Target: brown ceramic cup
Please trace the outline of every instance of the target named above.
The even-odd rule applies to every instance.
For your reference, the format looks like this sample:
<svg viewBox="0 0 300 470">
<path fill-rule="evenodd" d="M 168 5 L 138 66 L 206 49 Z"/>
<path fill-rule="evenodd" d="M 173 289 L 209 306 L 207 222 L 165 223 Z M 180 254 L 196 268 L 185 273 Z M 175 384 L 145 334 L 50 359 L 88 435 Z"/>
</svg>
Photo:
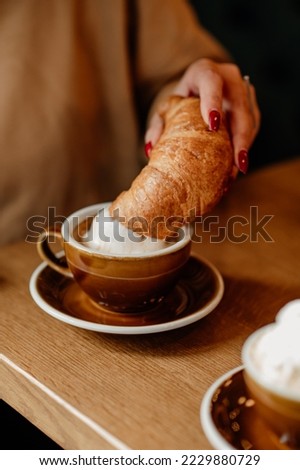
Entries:
<svg viewBox="0 0 300 470">
<path fill-rule="evenodd" d="M 261 328 L 250 335 L 244 344 L 242 350 L 242 358 L 244 365 L 244 380 L 250 396 L 254 399 L 258 412 L 278 438 L 282 444 L 287 444 L 288 447 L 294 449 L 300 449 L 300 391 L 285 387 L 283 383 L 277 384 L 271 383 L 265 375 L 260 370 L 255 362 L 253 353 L 255 346 L 261 335 L 265 334 L 269 329 L 275 326 L 271 324 Z"/>
<path fill-rule="evenodd" d="M 182 227 L 179 240 L 160 250 L 146 253 L 123 255 L 116 255 L 98 251 L 85 245 L 86 235 L 95 215 L 110 203 L 104 203 L 79 210 L 68 217 L 64 222 L 59 231 L 50 229 L 43 232 L 38 239 L 37 248 L 41 258 L 47 262 L 50 267 L 67 277 L 73 277 L 83 291 L 94 301 L 109 310 L 120 312 L 136 312 L 148 310 L 162 300 L 171 290 L 175 285 L 185 264 L 190 257 L 191 244 L 190 227 Z M 49 241 L 52 238 L 61 240 L 65 255 L 66 263 L 62 260 L 62 256 L 56 256 Z"/>
</svg>

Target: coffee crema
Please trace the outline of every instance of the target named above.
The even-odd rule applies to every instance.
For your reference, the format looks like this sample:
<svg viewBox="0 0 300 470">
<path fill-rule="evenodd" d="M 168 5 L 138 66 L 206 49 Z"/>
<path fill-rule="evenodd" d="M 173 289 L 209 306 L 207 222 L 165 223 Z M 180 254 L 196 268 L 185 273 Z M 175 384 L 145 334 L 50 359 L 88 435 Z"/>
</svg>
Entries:
<svg viewBox="0 0 300 470">
<path fill-rule="evenodd" d="M 250 395 L 254 400 L 257 412 L 270 428 L 279 441 L 285 444 L 291 449 L 300 449 L 300 351 L 299 342 L 300 320 L 300 300 L 297 299 L 284 307 L 278 314 L 275 322 L 262 327 L 250 335 L 243 346 L 242 357 L 245 368 L 243 372 L 245 383 Z"/>
<path fill-rule="evenodd" d="M 278 314 L 275 321 L 270 327 L 265 330 L 262 329 L 261 333 L 253 343 L 250 351 L 251 359 L 255 367 L 268 383 L 281 388 L 285 388 L 290 391 L 298 392 L 300 400 L 300 346 L 299 342 L 300 326 L 300 299 L 287 304 Z"/>
<path fill-rule="evenodd" d="M 171 245 L 171 242 L 167 242 L 163 240 L 144 236 L 129 229 L 116 219 L 110 216 L 109 207 L 105 207 L 96 214 L 86 231 L 81 237 L 81 243 L 93 250 L 118 255 L 125 255 L 148 253 L 164 249 Z"/>
</svg>

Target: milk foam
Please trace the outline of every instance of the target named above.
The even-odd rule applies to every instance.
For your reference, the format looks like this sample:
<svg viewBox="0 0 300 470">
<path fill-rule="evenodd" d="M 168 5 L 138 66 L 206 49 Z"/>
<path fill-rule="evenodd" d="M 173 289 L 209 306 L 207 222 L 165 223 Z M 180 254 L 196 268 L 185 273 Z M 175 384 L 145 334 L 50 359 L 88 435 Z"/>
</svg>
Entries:
<svg viewBox="0 0 300 470">
<path fill-rule="evenodd" d="M 140 235 L 128 229 L 117 220 L 110 216 L 108 206 L 100 211 L 94 218 L 88 233 L 88 241 L 84 242 L 85 246 L 92 248 L 93 250 L 115 255 L 123 255 L 144 254 L 160 250 L 170 246 L 172 244 L 159 239 L 157 239 Z"/>
<path fill-rule="evenodd" d="M 265 332 L 260 335 L 254 344 L 251 353 L 252 359 L 256 367 L 268 382 L 298 392 L 300 397 L 300 299 L 289 303 L 279 311 L 274 324 Z"/>
</svg>

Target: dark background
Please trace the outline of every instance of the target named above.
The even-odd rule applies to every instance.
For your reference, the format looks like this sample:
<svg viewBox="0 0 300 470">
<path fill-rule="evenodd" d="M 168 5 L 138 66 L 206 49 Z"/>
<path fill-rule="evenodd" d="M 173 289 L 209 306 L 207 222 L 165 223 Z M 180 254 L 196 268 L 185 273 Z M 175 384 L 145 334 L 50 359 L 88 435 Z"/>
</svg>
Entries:
<svg viewBox="0 0 300 470">
<path fill-rule="evenodd" d="M 253 0 L 248 2 L 239 0 L 190 0 L 198 15 L 200 21 L 229 51 L 241 69 L 243 75 L 248 74 L 256 88 L 257 98 L 262 114 L 261 130 L 250 152 L 250 170 L 291 157 L 300 155 L 300 0 Z"/>
<path fill-rule="evenodd" d="M 1 399 L 0 402 L 0 422 L 2 428 L 0 450 L 60 450 L 61 448 L 32 424 L 9 405 Z"/>
</svg>

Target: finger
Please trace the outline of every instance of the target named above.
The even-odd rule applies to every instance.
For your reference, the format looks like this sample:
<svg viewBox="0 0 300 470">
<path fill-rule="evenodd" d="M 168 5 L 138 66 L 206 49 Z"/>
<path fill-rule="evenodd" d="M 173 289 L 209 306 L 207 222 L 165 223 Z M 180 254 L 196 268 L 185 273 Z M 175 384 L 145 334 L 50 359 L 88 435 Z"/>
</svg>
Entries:
<svg viewBox="0 0 300 470">
<path fill-rule="evenodd" d="M 234 147 L 235 161 L 239 169 L 244 173 L 246 173 L 248 168 L 248 150 L 251 146 L 256 136 L 260 126 L 260 120 L 261 118 L 259 108 L 256 99 L 255 88 L 246 81 L 245 85 L 246 97 L 246 102 L 243 98 L 233 103 L 233 110 L 231 116 L 231 128 L 233 145 Z"/>
<path fill-rule="evenodd" d="M 256 136 L 260 127 L 261 119 L 261 115 L 257 101 L 255 87 L 251 84 L 250 83 L 249 92 L 249 106 L 252 117 L 253 123 L 253 134 L 252 143 Z"/>
<path fill-rule="evenodd" d="M 249 95 L 251 91 L 248 83 L 245 83 L 238 69 L 234 66 L 223 69 L 225 83 L 224 88 L 224 94 L 226 98 L 224 101 L 224 105 L 229 117 L 229 124 L 234 150 L 234 154 L 235 164 L 242 173 L 246 173 L 248 169 L 248 151 L 254 137 L 255 132 L 254 127 L 254 113 L 250 111 L 251 105 Z"/>
<path fill-rule="evenodd" d="M 219 127 L 222 109 L 222 95 L 223 81 L 218 71 L 216 64 L 209 60 L 203 59 L 191 65 L 178 84 L 175 90 L 176 93 L 182 96 L 199 95 L 201 99 L 200 104 L 200 111 L 204 120 L 208 125 L 210 130 L 217 131 Z"/>
<path fill-rule="evenodd" d="M 219 129 L 222 111 L 223 80 L 219 74 L 215 71 L 211 69 L 206 69 L 203 73 L 199 80 L 199 94 L 201 98 L 200 105 L 201 113 L 204 120 L 209 126 L 209 130 L 216 131 Z"/>
<path fill-rule="evenodd" d="M 145 150 L 147 157 L 149 157 L 151 152 L 152 147 L 156 144 L 160 137 L 162 133 L 164 126 L 163 120 L 161 116 L 157 113 L 154 113 L 150 121 L 149 126 L 145 134 Z"/>
<path fill-rule="evenodd" d="M 253 138 L 253 122 L 250 114 L 245 110 L 243 106 L 239 106 L 235 105 L 234 110 L 230 114 L 230 127 L 232 135 L 232 140 L 234 151 L 235 164 L 239 169 L 242 173 L 246 173 L 248 169 L 248 152 L 252 142 Z"/>
<path fill-rule="evenodd" d="M 256 98 L 256 94 L 254 86 L 250 83 L 250 78 L 247 74 L 243 78 L 246 89 L 247 98 L 249 110 L 252 120 L 252 125 L 254 132 L 253 131 L 253 136 L 254 138 L 260 126 L 260 113 Z"/>
</svg>

